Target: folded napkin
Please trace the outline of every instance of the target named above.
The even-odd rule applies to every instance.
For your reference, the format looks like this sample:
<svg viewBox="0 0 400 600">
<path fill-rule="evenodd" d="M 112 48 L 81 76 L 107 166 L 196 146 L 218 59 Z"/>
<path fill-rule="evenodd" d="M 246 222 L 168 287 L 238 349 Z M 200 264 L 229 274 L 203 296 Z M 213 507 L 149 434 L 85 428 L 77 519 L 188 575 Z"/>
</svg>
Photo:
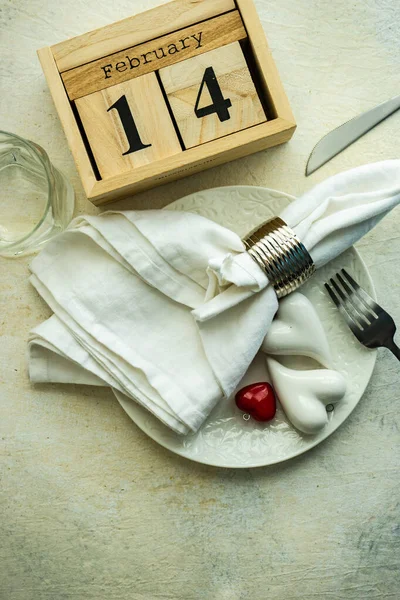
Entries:
<svg viewBox="0 0 400 600">
<path fill-rule="evenodd" d="M 235 233 L 196 214 L 170 211 L 107 212 L 97 217 L 79 217 L 72 222 L 68 230 L 52 240 L 31 264 L 31 282 L 55 314 L 32 331 L 29 342 L 29 371 L 32 382 L 60 382 L 110 386 L 118 398 L 127 397 L 140 403 L 172 429 L 184 434 L 199 428 L 217 402 L 234 391 L 261 345 L 278 307 L 277 298 L 264 273 L 245 251 L 244 244 Z M 400 160 L 392 160 L 364 166 L 332 177 L 295 201 L 280 215 L 302 240 L 318 268 L 337 256 L 362 237 L 400 202 Z"/>
</svg>

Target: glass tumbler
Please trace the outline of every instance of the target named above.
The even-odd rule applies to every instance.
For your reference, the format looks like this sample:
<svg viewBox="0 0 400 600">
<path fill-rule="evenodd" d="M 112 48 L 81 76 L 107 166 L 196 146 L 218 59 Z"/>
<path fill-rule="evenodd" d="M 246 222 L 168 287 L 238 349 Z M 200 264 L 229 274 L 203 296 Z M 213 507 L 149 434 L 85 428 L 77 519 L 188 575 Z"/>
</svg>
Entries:
<svg viewBox="0 0 400 600">
<path fill-rule="evenodd" d="M 10 133 L 0 131 L 0 255 L 14 257 L 34 251 L 56 234 L 64 230 L 71 220 L 74 207 L 74 191 L 72 186 L 62 173 L 52 165 L 45 151 L 37 144 Z"/>
</svg>

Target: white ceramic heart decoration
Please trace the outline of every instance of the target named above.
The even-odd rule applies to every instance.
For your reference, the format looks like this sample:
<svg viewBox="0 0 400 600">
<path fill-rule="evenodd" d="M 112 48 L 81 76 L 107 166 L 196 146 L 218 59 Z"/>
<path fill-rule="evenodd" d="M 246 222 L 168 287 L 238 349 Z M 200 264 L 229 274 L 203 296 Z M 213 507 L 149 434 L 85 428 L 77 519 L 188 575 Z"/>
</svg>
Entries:
<svg viewBox="0 0 400 600">
<path fill-rule="evenodd" d="M 337 404 L 345 395 L 347 386 L 346 381 L 342 375 L 336 371 L 324 369 L 300 371 L 288 368 L 271 357 L 267 357 L 267 363 L 272 382 L 281 404 L 288 418 L 295 427 L 306 434 L 315 434 L 327 425 L 329 418 L 325 407 L 329 404 Z"/>
<path fill-rule="evenodd" d="M 328 369 L 332 364 L 332 358 L 326 335 L 319 318 L 311 302 L 303 294 L 295 292 L 280 301 L 278 312 L 260 349 L 268 355 L 299 355 L 312 358 Z"/>
</svg>

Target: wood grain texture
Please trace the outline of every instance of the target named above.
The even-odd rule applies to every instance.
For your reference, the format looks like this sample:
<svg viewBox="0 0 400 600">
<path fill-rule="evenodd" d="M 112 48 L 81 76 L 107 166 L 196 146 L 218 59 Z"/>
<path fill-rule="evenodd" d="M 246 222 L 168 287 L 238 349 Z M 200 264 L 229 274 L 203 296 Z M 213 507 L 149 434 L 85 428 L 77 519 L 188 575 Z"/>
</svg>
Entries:
<svg viewBox="0 0 400 600">
<path fill-rule="evenodd" d="M 241 48 L 238 42 L 234 43 L 188 60 L 160 70 L 160 76 L 186 148 L 191 148 L 253 126 L 266 121 L 266 115 L 263 109 Z M 209 66 L 213 68 L 220 89 L 225 100 L 230 102 L 229 117 L 223 121 L 218 114 L 214 113 L 199 118 L 195 112 L 196 100 L 200 99 L 199 108 L 204 108 L 213 102 L 206 84 L 203 88 L 199 99 L 199 93 L 205 73 Z"/>
<path fill-rule="evenodd" d="M 296 127 L 291 110 L 266 41 L 264 33 L 252 0 L 238 0 L 237 4 L 249 37 L 245 42 L 252 52 L 262 90 L 270 107 L 273 120 L 215 140 L 170 157 L 125 171 L 120 175 L 113 175 L 102 181 L 97 181 L 77 125 L 73 120 L 74 116 L 50 49 L 43 50 L 48 60 L 42 62 L 52 94 L 57 99 L 56 106 L 76 162 L 87 197 L 95 204 L 101 204 L 157 186 L 223 163 L 284 142 L 291 138 Z M 211 4 L 206 0 L 177 0 L 154 10 L 72 40 L 72 45 L 65 46 L 74 54 L 74 46 L 79 54 L 80 43 L 84 41 L 98 49 L 104 43 L 106 48 L 112 47 L 112 33 L 126 35 L 124 48 L 132 45 L 130 34 L 134 34 L 138 44 L 150 39 L 149 32 L 156 31 L 161 35 L 182 27 L 192 24 L 190 18 L 196 15 L 196 23 L 205 17 L 204 9 L 212 16 L 226 12 L 236 7 L 232 2 L 217 0 Z M 56 51 L 61 61 L 63 52 L 61 45 Z M 176 20 L 170 20 L 170 10 L 176 14 Z M 160 14 L 168 24 L 169 29 L 165 29 Z M 98 58 L 92 48 L 90 52 L 94 59 Z M 120 50 L 120 46 L 112 48 L 109 52 Z M 191 16 L 185 16 L 184 5 Z"/>
<path fill-rule="evenodd" d="M 70 148 L 72 153 L 84 187 L 86 194 L 89 195 L 96 181 L 92 166 L 89 158 L 79 129 L 59 73 L 50 48 L 44 48 L 38 51 L 38 55 L 44 73 L 57 111 L 60 119 Z"/>
<path fill-rule="evenodd" d="M 280 117 L 294 124 L 295 126 L 295 119 L 274 60 L 271 53 L 258 13 L 253 0 L 235 0 L 242 16 L 248 35 L 249 42 L 256 65 L 258 70 L 260 83 L 265 95 L 269 102 L 273 111 L 274 116 Z"/>
<path fill-rule="evenodd" d="M 279 119 L 275 119 L 259 125 L 187 150 L 178 155 L 172 156 L 156 164 L 151 164 L 129 172 L 100 181 L 96 182 L 91 191 L 89 198 L 95 205 L 100 206 L 107 204 L 116 200 L 194 174 L 265 149 L 287 142 L 292 136 L 295 128 L 292 123 Z"/>
<path fill-rule="evenodd" d="M 61 72 L 133 46 L 164 35 L 168 33 L 216 16 L 235 9 L 236 7 L 234 0 L 174 0 L 174 1 L 160 6 L 153 9 L 59 43 L 51 47 L 58 68 Z"/>
<path fill-rule="evenodd" d="M 75 99 L 128 80 L 168 66 L 245 38 L 246 34 L 239 11 L 234 11 L 171 33 L 162 37 L 108 56 L 62 73 L 62 78 L 70 99 Z"/>
<path fill-rule="evenodd" d="M 182 149 L 166 106 L 157 78 L 154 72 L 141 77 L 86 96 L 77 100 L 76 105 L 79 114 L 99 171 L 102 177 L 106 178 L 126 172 L 182 152 Z M 147 147 L 128 154 L 129 144 L 126 133 L 122 125 L 119 113 L 116 109 L 109 108 L 124 95 L 142 141 Z"/>
</svg>

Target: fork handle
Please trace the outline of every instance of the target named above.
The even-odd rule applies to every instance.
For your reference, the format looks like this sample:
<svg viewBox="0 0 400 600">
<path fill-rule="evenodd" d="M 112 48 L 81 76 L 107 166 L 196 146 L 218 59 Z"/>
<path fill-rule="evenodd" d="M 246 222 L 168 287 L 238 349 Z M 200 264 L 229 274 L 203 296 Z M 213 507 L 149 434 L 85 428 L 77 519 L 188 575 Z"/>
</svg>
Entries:
<svg viewBox="0 0 400 600">
<path fill-rule="evenodd" d="M 386 346 L 396 357 L 400 362 L 400 349 L 393 340 L 390 340 L 386 345 Z"/>
</svg>

